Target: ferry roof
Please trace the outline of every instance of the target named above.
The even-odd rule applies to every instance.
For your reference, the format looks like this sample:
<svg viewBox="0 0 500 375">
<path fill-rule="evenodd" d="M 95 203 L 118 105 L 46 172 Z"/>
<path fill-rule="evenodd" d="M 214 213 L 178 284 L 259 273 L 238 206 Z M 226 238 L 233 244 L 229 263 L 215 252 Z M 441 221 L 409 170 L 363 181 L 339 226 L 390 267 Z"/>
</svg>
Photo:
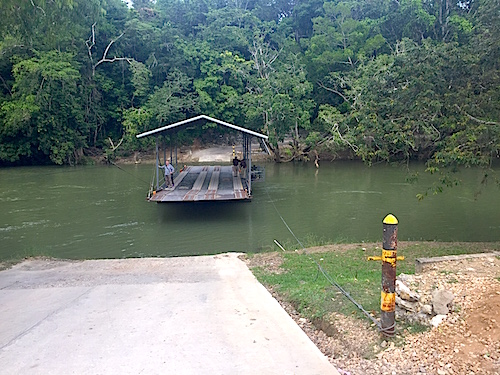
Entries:
<svg viewBox="0 0 500 375">
<path fill-rule="evenodd" d="M 135 137 L 140 138 L 152 135 L 156 135 L 163 132 L 194 122 L 198 120 L 204 119 L 211 122 L 234 129 L 235 130 L 263 139 L 267 140 L 269 136 L 241 127 L 237 126 L 233 124 L 204 115 L 200 115 L 195 117 L 177 122 L 172 124 L 141 133 Z"/>
</svg>

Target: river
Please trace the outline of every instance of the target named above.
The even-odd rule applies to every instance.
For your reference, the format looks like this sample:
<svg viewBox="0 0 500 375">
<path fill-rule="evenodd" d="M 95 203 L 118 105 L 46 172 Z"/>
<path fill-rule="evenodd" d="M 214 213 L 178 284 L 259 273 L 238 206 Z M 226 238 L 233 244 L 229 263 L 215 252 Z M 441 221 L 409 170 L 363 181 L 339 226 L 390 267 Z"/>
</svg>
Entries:
<svg viewBox="0 0 500 375">
<path fill-rule="evenodd" d="M 382 219 L 390 212 L 399 219 L 399 240 L 476 241 L 500 241 L 500 191 L 494 183 L 485 186 L 480 184 L 483 174 L 480 170 L 468 169 L 459 173 L 462 183 L 437 195 L 430 195 L 422 201 L 416 200 L 416 194 L 423 192 L 434 180 L 423 172 L 424 166 L 418 163 L 410 167 L 421 175 L 417 183 L 408 183 L 406 168 L 387 165 L 366 166 L 359 162 L 323 162 L 318 171 L 311 163 L 266 164 L 266 181 L 253 184 L 253 202 L 180 204 L 173 205 L 149 203 L 145 199 L 152 173 L 152 165 L 100 166 L 70 167 L 24 167 L 0 169 L 0 260 L 35 255 L 43 255 L 73 259 L 195 255 L 233 251 L 250 252 L 275 249 L 274 240 L 289 248 L 297 245 L 294 236 L 305 245 L 326 242 L 382 242 Z"/>
</svg>

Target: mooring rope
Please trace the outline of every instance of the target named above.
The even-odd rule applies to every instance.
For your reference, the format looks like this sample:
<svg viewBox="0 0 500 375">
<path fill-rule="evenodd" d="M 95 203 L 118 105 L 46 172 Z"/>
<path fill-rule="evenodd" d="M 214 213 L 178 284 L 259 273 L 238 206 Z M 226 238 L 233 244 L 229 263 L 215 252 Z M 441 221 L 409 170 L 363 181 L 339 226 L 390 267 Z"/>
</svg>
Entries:
<svg viewBox="0 0 500 375">
<path fill-rule="evenodd" d="M 382 328 L 381 323 L 374 318 L 368 311 L 364 309 L 362 305 L 355 300 L 351 295 L 330 276 L 320 263 L 315 260 L 302 243 L 296 236 L 279 211 L 269 193 L 266 187 L 265 189 L 266 193 L 274 208 L 283 223 L 287 229 L 295 239 L 302 249 L 303 253 L 308 256 L 309 259 L 315 263 L 319 270 L 330 284 L 335 287 L 355 305 L 360 311 L 364 313 L 369 320 L 376 325 L 380 332 L 384 333 L 392 331 L 395 325 L 389 326 L 391 327 Z"/>
</svg>

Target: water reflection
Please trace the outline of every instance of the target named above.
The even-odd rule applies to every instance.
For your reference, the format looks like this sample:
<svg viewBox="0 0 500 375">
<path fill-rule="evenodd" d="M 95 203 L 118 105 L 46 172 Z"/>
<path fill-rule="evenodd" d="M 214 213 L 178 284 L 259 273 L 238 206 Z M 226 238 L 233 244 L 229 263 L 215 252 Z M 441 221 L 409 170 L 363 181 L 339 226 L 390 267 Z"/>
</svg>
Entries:
<svg viewBox="0 0 500 375">
<path fill-rule="evenodd" d="M 250 203 L 251 202 L 242 202 L 236 201 L 234 202 L 192 202 L 168 204 L 158 204 L 158 213 L 163 223 L 170 224 L 175 222 L 187 223 L 201 223 L 215 219 L 225 221 L 246 221 L 245 216 L 246 209 L 242 207 Z"/>
</svg>

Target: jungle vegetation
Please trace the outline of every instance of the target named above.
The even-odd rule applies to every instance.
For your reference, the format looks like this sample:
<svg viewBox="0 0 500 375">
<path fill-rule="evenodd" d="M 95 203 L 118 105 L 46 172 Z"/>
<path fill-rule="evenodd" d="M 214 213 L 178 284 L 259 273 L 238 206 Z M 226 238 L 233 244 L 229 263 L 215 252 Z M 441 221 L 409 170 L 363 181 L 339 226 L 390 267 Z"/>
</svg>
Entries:
<svg viewBox="0 0 500 375">
<path fill-rule="evenodd" d="M 424 160 L 431 173 L 459 166 L 489 167 L 500 154 L 500 0 L 138 0 L 129 7 L 122 0 L 2 0 L 0 31 L 0 165 L 53 163 L 58 164 L 79 164 L 87 155 L 119 146 L 123 150 L 145 150 L 151 145 L 134 138 L 137 133 L 202 113 L 268 134 L 277 161 L 280 157 L 279 141 L 293 138 L 291 159 L 305 157 L 312 152 L 328 152 L 335 157 L 359 158 L 367 162 Z M 200 133 L 185 139 L 212 133 L 208 124 Z"/>
</svg>

